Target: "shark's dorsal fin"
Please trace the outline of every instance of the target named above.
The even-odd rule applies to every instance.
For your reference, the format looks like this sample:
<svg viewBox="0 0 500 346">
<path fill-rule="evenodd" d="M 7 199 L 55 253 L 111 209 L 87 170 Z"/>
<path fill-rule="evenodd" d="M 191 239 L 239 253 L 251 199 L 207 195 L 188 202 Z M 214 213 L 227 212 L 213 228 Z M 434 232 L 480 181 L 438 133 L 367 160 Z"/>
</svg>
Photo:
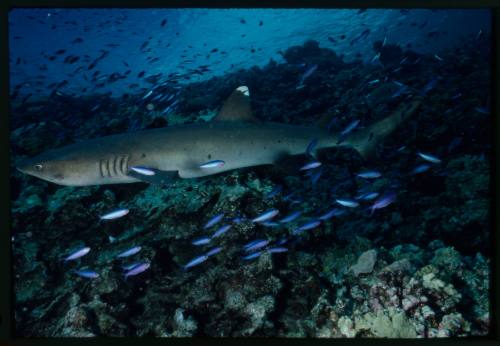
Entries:
<svg viewBox="0 0 500 346">
<path fill-rule="evenodd" d="M 250 105 L 249 90 L 247 86 L 241 86 L 236 88 L 233 92 L 228 98 L 223 105 L 221 109 L 213 121 L 234 121 L 257 122 L 261 122 L 256 118 L 254 117 Z"/>
</svg>

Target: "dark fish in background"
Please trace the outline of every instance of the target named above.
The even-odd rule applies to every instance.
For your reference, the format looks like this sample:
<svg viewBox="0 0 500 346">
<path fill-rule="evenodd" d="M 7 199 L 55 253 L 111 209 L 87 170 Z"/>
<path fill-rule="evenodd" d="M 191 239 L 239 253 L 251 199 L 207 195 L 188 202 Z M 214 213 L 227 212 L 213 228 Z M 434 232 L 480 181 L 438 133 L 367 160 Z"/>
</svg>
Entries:
<svg viewBox="0 0 500 346">
<path fill-rule="evenodd" d="M 161 27 L 164 27 L 167 23 L 167 19 L 163 19 L 161 23 Z"/>
<path fill-rule="evenodd" d="M 56 58 L 56 56 L 50 56 L 47 58 L 51 61 L 55 60 Z"/>
<path fill-rule="evenodd" d="M 56 25 L 53 24 L 51 27 L 51 30 L 55 30 L 56 29 Z"/>
<path fill-rule="evenodd" d="M 245 24 L 246 24 L 246 20 L 242 18 L 240 19 L 240 23 Z"/>
<path fill-rule="evenodd" d="M 366 38 L 370 33 L 370 29 L 365 29 L 361 34 L 352 40 L 351 39 L 350 46 L 351 46 L 355 43 L 362 39 Z"/>
<path fill-rule="evenodd" d="M 364 12 L 368 9 L 362 9 L 358 10 L 357 14 L 365 13 Z"/>
<path fill-rule="evenodd" d="M 263 21 L 261 19 L 259 22 L 259 26 L 262 26 L 263 25 Z"/>
<path fill-rule="evenodd" d="M 78 56 L 67 56 L 64 61 L 64 63 L 67 63 L 72 64 L 79 60 L 81 58 Z"/>
<path fill-rule="evenodd" d="M 137 76 L 139 78 L 143 77 L 145 75 L 145 71 L 141 71 Z"/>
<path fill-rule="evenodd" d="M 57 55 L 61 55 L 65 53 L 66 51 L 66 49 L 60 49 L 56 51 L 55 54 Z"/>
<path fill-rule="evenodd" d="M 79 37 L 75 38 L 72 42 L 72 44 L 81 43 L 83 42 L 83 39 Z"/>
<path fill-rule="evenodd" d="M 18 57 L 16 60 L 16 65 L 19 65 L 21 62 L 21 58 Z"/>
<path fill-rule="evenodd" d="M 336 43 L 336 40 L 333 38 L 329 36 L 328 39 L 330 42 L 335 43 Z"/>
</svg>

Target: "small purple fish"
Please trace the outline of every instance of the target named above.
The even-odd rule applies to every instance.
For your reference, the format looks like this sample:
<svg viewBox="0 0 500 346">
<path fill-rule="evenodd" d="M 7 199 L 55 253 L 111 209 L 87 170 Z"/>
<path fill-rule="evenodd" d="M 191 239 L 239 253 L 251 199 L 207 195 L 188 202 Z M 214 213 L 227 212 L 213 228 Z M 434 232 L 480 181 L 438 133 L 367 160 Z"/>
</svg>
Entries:
<svg viewBox="0 0 500 346">
<path fill-rule="evenodd" d="M 318 143 L 318 139 L 316 138 L 314 138 L 308 145 L 306 149 L 306 154 L 308 155 L 312 155 L 314 150 L 316 147 Z"/>
<path fill-rule="evenodd" d="M 275 196 L 281 192 L 283 188 L 283 186 L 281 185 L 276 185 L 273 189 L 273 190 L 269 192 L 266 196 L 266 198 L 271 198 Z"/>
<path fill-rule="evenodd" d="M 183 268 L 186 270 L 192 267 L 200 264 L 207 260 L 210 257 L 206 255 L 202 255 L 195 258 L 186 264 Z"/>
<path fill-rule="evenodd" d="M 314 185 L 317 183 L 322 174 L 322 173 L 320 170 L 311 175 L 311 184 Z"/>
<path fill-rule="evenodd" d="M 378 171 L 374 170 L 370 171 L 365 171 L 357 174 L 358 177 L 366 179 L 375 179 L 381 177 L 382 174 Z"/>
<path fill-rule="evenodd" d="M 212 235 L 212 238 L 215 238 L 223 234 L 229 230 L 232 226 L 230 225 L 225 225 L 221 227 Z"/>
<path fill-rule="evenodd" d="M 225 163 L 224 161 L 220 160 L 212 160 L 200 165 L 199 167 L 202 169 L 218 168 L 223 166 Z"/>
<path fill-rule="evenodd" d="M 428 164 L 426 164 L 424 163 L 417 166 L 413 169 L 412 174 L 419 174 L 424 172 L 431 168 L 432 167 Z"/>
<path fill-rule="evenodd" d="M 461 138 L 463 137 L 456 137 L 449 143 L 448 148 L 448 153 L 450 153 L 451 152 L 461 144 L 463 139 Z"/>
<path fill-rule="evenodd" d="M 280 226 L 280 224 L 276 222 L 266 221 L 262 222 L 261 225 L 268 227 L 276 227 Z"/>
<path fill-rule="evenodd" d="M 270 253 L 280 253 L 287 252 L 288 250 L 287 248 L 281 247 L 274 247 L 276 248 L 271 248 L 267 249 L 267 252 Z"/>
<path fill-rule="evenodd" d="M 218 253 L 222 250 L 222 247 L 216 247 L 212 249 L 207 252 L 206 255 L 208 257 L 212 256 Z"/>
<path fill-rule="evenodd" d="M 300 168 L 299 170 L 303 171 L 306 170 L 313 169 L 318 167 L 321 166 L 321 162 L 317 161 L 313 161 L 313 162 L 308 163 Z"/>
<path fill-rule="evenodd" d="M 192 245 L 198 246 L 202 245 L 206 245 L 206 244 L 210 243 L 211 239 L 210 237 L 206 237 L 207 236 L 199 238 L 198 238 L 192 241 Z"/>
<path fill-rule="evenodd" d="M 299 82 L 299 87 L 296 88 L 303 86 L 304 81 L 312 75 L 316 70 L 318 66 L 319 65 L 314 64 L 305 71 L 301 78 Z"/>
<path fill-rule="evenodd" d="M 345 213 L 345 211 L 341 209 L 338 208 L 334 208 L 317 218 L 320 220 L 325 221 L 333 217 L 338 216 L 339 216 Z"/>
<path fill-rule="evenodd" d="M 360 121 L 361 120 L 357 119 L 353 121 L 341 132 L 341 136 L 345 136 L 352 131 L 359 125 Z"/>
<path fill-rule="evenodd" d="M 318 220 L 314 220 L 303 225 L 296 229 L 292 232 L 294 234 L 298 234 L 304 231 L 316 228 L 318 226 L 322 223 Z"/>
<path fill-rule="evenodd" d="M 260 240 L 253 244 L 245 248 L 244 251 L 247 252 L 251 252 L 257 249 L 259 249 L 268 245 L 269 244 L 269 240 Z"/>
<path fill-rule="evenodd" d="M 116 219 L 124 216 L 128 214 L 129 213 L 129 209 L 123 208 L 124 209 L 119 209 L 106 214 L 101 216 L 100 217 L 101 220 L 107 220 Z"/>
<path fill-rule="evenodd" d="M 90 247 L 86 247 L 82 248 L 69 255 L 69 256 L 64 259 L 65 262 L 68 261 L 74 260 L 80 258 L 84 256 L 90 252 Z"/>
<path fill-rule="evenodd" d="M 396 198 L 396 194 L 393 192 L 388 192 L 375 201 L 373 205 L 370 207 L 371 211 L 370 217 L 373 214 L 376 209 L 380 209 L 385 207 L 389 205 L 394 202 Z"/>
<path fill-rule="evenodd" d="M 294 220 L 300 216 L 301 214 L 301 212 L 300 211 L 296 211 L 292 213 L 278 221 L 281 223 L 285 223 L 290 222 Z"/>
<path fill-rule="evenodd" d="M 354 208 L 359 206 L 359 203 L 356 201 L 352 199 L 346 198 L 342 198 L 344 199 L 336 199 L 336 202 L 341 205 L 347 207 Z"/>
<path fill-rule="evenodd" d="M 271 209 L 263 213 L 257 217 L 251 220 L 251 221 L 255 223 L 267 221 L 273 218 L 277 215 L 279 214 L 279 210 L 275 209 Z"/>
<path fill-rule="evenodd" d="M 262 253 L 262 251 L 258 251 L 242 257 L 244 260 L 248 260 L 253 259 L 259 257 Z"/>
<path fill-rule="evenodd" d="M 126 279 L 130 276 L 134 276 L 139 274 L 149 269 L 150 265 L 150 263 L 141 263 L 139 264 L 128 271 L 124 274 L 125 279 Z"/>
<path fill-rule="evenodd" d="M 73 272 L 77 275 L 85 278 L 94 279 L 99 277 L 99 274 L 94 271 L 90 270 L 74 270 Z"/>
<path fill-rule="evenodd" d="M 212 226 L 216 224 L 221 221 L 224 216 L 224 212 L 213 217 L 205 224 L 204 229 L 210 228 Z"/>
<path fill-rule="evenodd" d="M 380 195 L 379 194 L 378 192 L 366 192 L 368 193 L 364 193 L 356 197 L 357 200 L 371 200 L 376 198 Z"/>
<path fill-rule="evenodd" d="M 134 263 L 127 265 L 122 266 L 122 269 L 125 271 L 129 271 L 141 264 L 140 262 L 135 262 L 137 263 Z"/>
<path fill-rule="evenodd" d="M 123 252 L 116 256 L 119 258 L 128 257 L 133 255 L 141 251 L 141 246 L 135 246 L 137 247 L 130 248 L 130 249 Z"/>
<path fill-rule="evenodd" d="M 480 113 L 483 114 L 489 114 L 490 112 L 490 110 L 486 107 L 476 107 L 475 110 Z"/>
<path fill-rule="evenodd" d="M 282 238 L 276 242 L 276 245 L 282 245 L 288 242 L 288 239 L 285 237 Z"/>
<path fill-rule="evenodd" d="M 418 155 L 425 160 L 432 163 L 441 163 L 441 160 L 438 158 L 432 155 L 423 153 L 422 152 L 418 152 Z"/>
<path fill-rule="evenodd" d="M 258 242 L 265 241 L 265 239 L 257 239 L 255 240 L 254 240 L 248 243 L 243 246 L 244 248 L 245 249 L 250 247 L 258 243 Z"/>
</svg>

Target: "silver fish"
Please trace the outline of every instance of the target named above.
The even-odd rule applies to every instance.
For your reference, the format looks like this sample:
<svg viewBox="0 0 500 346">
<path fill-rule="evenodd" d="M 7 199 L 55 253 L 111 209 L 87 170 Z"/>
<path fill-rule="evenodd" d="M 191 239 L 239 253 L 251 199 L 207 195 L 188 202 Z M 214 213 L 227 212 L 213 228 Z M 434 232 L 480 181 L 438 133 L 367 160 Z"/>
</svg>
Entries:
<svg viewBox="0 0 500 346">
<path fill-rule="evenodd" d="M 318 167 L 321 166 L 321 162 L 317 161 L 313 161 L 313 162 L 308 163 L 300 168 L 301 171 L 306 170 L 313 169 Z"/>
<path fill-rule="evenodd" d="M 101 216 L 100 217 L 101 220 L 107 220 L 116 219 L 124 216 L 128 214 L 129 213 L 129 209 L 123 208 L 124 209 L 120 209 L 113 211 Z"/>
<path fill-rule="evenodd" d="M 130 171 L 131 170 L 137 173 L 148 176 L 152 176 L 155 175 L 155 172 L 152 170 L 145 167 L 133 166 L 135 167 L 130 167 Z"/>
<path fill-rule="evenodd" d="M 216 168 L 224 166 L 225 162 L 221 160 L 211 160 L 213 161 L 209 161 L 199 166 L 199 167 L 203 169 Z"/>
</svg>

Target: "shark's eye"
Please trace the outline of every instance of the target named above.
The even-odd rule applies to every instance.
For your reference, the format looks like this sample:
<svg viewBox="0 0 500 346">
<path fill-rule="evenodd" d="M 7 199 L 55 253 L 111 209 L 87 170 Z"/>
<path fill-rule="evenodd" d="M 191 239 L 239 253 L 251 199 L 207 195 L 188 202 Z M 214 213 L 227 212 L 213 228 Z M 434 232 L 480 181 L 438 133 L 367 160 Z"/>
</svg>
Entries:
<svg viewBox="0 0 500 346">
<path fill-rule="evenodd" d="M 42 170 L 43 166 L 42 164 L 35 164 L 34 166 L 35 170 L 40 171 Z"/>
</svg>

